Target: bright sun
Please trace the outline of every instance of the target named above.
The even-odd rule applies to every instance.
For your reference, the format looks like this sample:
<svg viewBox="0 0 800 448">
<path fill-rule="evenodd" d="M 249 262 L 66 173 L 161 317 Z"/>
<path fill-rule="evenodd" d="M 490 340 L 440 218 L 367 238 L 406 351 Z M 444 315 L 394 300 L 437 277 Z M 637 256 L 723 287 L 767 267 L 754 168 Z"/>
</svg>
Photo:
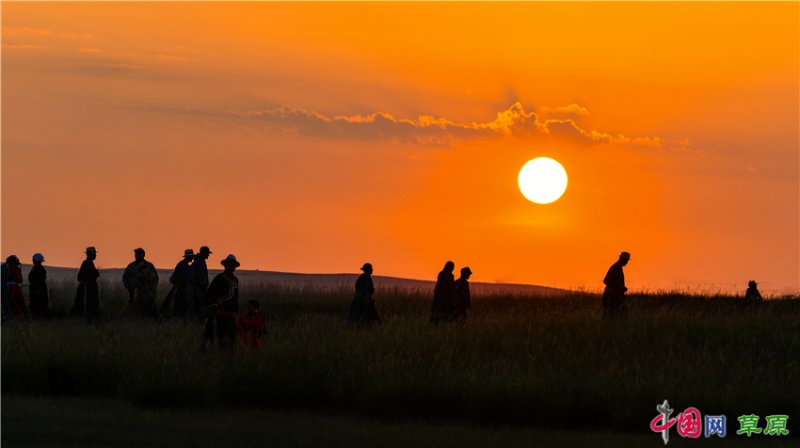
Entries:
<svg viewBox="0 0 800 448">
<path fill-rule="evenodd" d="M 557 200 L 564 194 L 568 182 L 567 173 L 561 164 L 555 160 L 547 157 L 538 157 L 527 162 L 522 168 L 519 173 L 518 182 L 520 190 L 525 198 L 533 202 L 540 204 L 546 204 L 551 203 Z"/>
</svg>

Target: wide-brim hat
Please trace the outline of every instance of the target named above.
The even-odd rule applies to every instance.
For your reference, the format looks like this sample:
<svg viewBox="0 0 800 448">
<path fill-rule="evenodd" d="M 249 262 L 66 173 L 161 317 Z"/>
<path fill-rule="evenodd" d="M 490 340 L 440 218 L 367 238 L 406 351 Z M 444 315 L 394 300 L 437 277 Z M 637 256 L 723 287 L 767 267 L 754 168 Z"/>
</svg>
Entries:
<svg viewBox="0 0 800 448">
<path fill-rule="evenodd" d="M 193 249 L 189 248 L 191 249 L 185 249 L 183 257 L 187 258 L 190 257 L 194 257 L 195 255 Z"/>
<path fill-rule="evenodd" d="M 472 272 L 471 269 L 469 267 L 465 267 L 460 270 L 460 272 L 463 274 L 470 274 L 471 276 Z"/>
<path fill-rule="evenodd" d="M 232 264 L 236 267 L 239 267 L 240 265 L 236 258 L 234 254 L 230 254 L 224 259 L 219 262 L 224 266 L 228 264 Z"/>
<path fill-rule="evenodd" d="M 93 253 L 95 254 L 98 253 L 95 247 L 91 246 L 89 247 L 87 247 L 85 252 L 86 254 Z"/>
</svg>

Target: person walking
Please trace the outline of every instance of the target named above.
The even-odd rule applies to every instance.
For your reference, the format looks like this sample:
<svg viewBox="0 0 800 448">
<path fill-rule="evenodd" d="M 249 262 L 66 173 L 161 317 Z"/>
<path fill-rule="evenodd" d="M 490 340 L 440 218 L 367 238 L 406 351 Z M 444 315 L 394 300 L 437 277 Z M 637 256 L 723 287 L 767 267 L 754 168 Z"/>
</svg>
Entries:
<svg viewBox="0 0 800 448">
<path fill-rule="evenodd" d="M 32 257 L 33 266 L 28 276 L 30 297 L 30 307 L 31 315 L 35 318 L 45 318 L 49 317 L 49 293 L 46 281 L 47 274 L 43 264 L 45 259 L 42 253 L 35 253 Z"/>
<path fill-rule="evenodd" d="M 208 246 L 201 246 L 199 253 L 195 255 L 194 260 L 189 269 L 189 279 L 187 291 L 187 317 L 191 319 L 204 316 L 206 313 L 206 300 L 207 290 L 209 286 L 208 271 L 206 261 L 212 253 Z"/>
<path fill-rule="evenodd" d="M 11 255 L 5 260 L 9 270 L 7 281 L 8 295 L 8 300 L 11 312 L 12 319 L 23 319 L 28 317 L 28 310 L 25 301 L 23 290 L 23 278 L 21 270 L 21 263 L 19 259 L 16 255 Z"/>
<path fill-rule="evenodd" d="M 237 333 L 236 320 L 236 313 L 238 312 L 239 282 L 233 271 L 241 265 L 233 254 L 229 254 L 221 263 L 224 268 L 223 272 L 214 277 L 207 291 L 208 315 L 204 332 L 204 348 L 209 346 L 215 339 L 222 348 L 233 348 Z"/>
<path fill-rule="evenodd" d="M 620 254 L 618 259 L 608 270 L 603 282 L 605 286 L 602 298 L 603 318 L 625 317 L 627 313 L 626 298 L 625 294 L 629 290 L 625 285 L 625 281 L 623 269 L 628 263 L 631 257 L 630 253 L 623 251 Z"/>
<path fill-rule="evenodd" d="M 160 314 L 164 317 L 169 318 L 175 316 L 185 317 L 187 310 L 187 289 L 189 281 L 190 267 L 195 255 L 193 249 L 189 248 L 184 251 L 183 259 L 177 263 L 170 279 L 172 286 L 160 309 Z"/>
<path fill-rule="evenodd" d="M 453 272 L 456 264 L 452 261 L 447 261 L 442 270 L 438 275 L 436 284 L 434 290 L 434 299 L 433 301 L 430 322 L 434 324 L 449 320 L 452 314 L 452 306 L 455 281 Z"/>
<path fill-rule="evenodd" d="M 347 324 L 352 327 L 358 327 L 375 324 L 380 325 L 382 322 L 376 308 L 372 297 L 375 291 L 374 285 L 372 280 L 373 266 L 369 263 L 365 263 L 361 269 L 363 273 L 357 278 L 355 285 L 355 292 L 348 315 Z"/>
<path fill-rule="evenodd" d="M 454 299 L 453 320 L 462 322 L 466 320 L 468 311 L 471 307 L 471 301 L 469 283 L 469 279 L 472 274 L 470 267 L 465 267 L 460 270 L 460 278 L 454 282 Z"/>
<path fill-rule="evenodd" d="M 90 246 L 85 250 L 86 258 L 82 263 L 78 273 L 77 279 L 79 283 L 76 293 L 75 301 L 70 315 L 77 316 L 85 316 L 91 321 L 98 317 L 99 313 L 99 290 L 97 282 L 100 274 L 95 266 L 94 261 L 97 257 L 97 252 L 95 247 Z"/>
</svg>

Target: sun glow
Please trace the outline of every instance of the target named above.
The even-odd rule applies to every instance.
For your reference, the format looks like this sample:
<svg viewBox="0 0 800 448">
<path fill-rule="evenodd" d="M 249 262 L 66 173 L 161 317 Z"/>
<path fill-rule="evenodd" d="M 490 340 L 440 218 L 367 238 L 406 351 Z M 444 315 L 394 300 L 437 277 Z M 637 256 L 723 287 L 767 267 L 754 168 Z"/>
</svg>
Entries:
<svg viewBox="0 0 800 448">
<path fill-rule="evenodd" d="M 556 201 L 564 194 L 568 182 L 567 173 L 561 164 L 555 160 L 547 157 L 538 157 L 527 162 L 522 168 L 519 173 L 518 180 L 519 187 L 521 192 L 525 198 L 535 203 L 542 204 L 548 204 Z"/>
</svg>

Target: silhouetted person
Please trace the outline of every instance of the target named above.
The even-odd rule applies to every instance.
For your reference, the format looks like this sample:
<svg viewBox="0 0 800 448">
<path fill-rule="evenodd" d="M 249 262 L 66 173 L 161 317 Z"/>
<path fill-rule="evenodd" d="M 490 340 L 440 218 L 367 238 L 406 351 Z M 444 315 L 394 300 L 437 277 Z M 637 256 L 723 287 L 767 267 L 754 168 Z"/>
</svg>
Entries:
<svg viewBox="0 0 800 448">
<path fill-rule="evenodd" d="M 452 316 L 455 321 L 462 321 L 466 320 L 469 308 L 471 308 L 471 301 L 469 285 L 469 279 L 472 274 L 472 272 L 469 267 L 465 267 L 460 270 L 460 278 L 455 281 L 454 290 L 454 295 L 453 312 Z"/>
<path fill-rule="evenodd" d="M 28 276 L 30 296 L 30 307 L 31 315 L 35 318 L 44 318 L 49 317 L 49 293 L 46 281 L 46 271 L 43 265 L 45 258 L 41 253 L 35 253 L 32 258 L 33 266 Z"/>
<path fill-rule="evenodd" d="M 748 287 L 745 293 L 745 301 L 748 303 L 760 303 L 763 299 L 757 287 L 757 283 L 753 280 L 748 282 Z"/>
<path fill-rule="evenodd" d="M 8 281 L 9 271 L 8 266 L 4 261 L 0 266 L 1 278 L 0 283 L 2 294 L 2 322 L 4 322 L 10 318 L 11 314 L 10 307 L 8 299 Z"/>
<path fill-rule="evenodd" d="M 379 316 L 372 297 L 375 291 L 374 285 L 372 280 L 373 266 L 369 263 L 365 263 L 361 269 L 363 272 L 357 279 L 355 285 L 355 290 L 353 299 L 347 320 L 348 326 L 357 327 L 374 324 L 381 324 L 382 322 Z"/>
<path fill-rule="evenodd" d="M 75 302 L 71 311 L 71 315 L 81 316 L 85 316 L 91 321 L 97 317 L 99 312 L 99 291 L 97 281 L 100 274 L 93 263 L 97 256 L 97 250 L 93 247 L 87 247 L 86 252 L 86 259 L 82 263 L 77 276 L 79 284 L 76 294 Z"/>
<path fill-rule="evenodd" d="M 235 269 L 241 265 L 231 253 L 221 263 L 225 270 L 216 276 L 211 283 L 207 292 L 208 316 L 204 332 L 204 347 L 207 347 L 215 338 L 221 347 L 232 348 L 236 339 L 237 330 L 236 321 L 236 314 L 239 308 L 238 304 L 239 288 L 238 278 L 234 274 Z"/>
<path fill-rule="evenodd" d="M 448 261 L 438 275 L 434 291 L 434 297 L 430 321 L 433 323 L 437 323 L 448 320 L 452 315 L 452 307 L 455 281 L 453 272 L 455 267 L 454 262 Z"/>
<path fill-rule="evenodd" d="M 609 318 L 618 316 L 623 317 L 626 315 L 625 295 L 628 289 L 625 285 L 623 267 L 627 265 L 630 259 L 630 253 L 623 251 L 620 255 L 618 260 L 610 267 L 604 279 L 605 288 L 602 299 L 603 313 L 603 318 Z"/>
<path fill-rule="evenodd" d="M 265 321 L 260 312 L 260 304 L 255 300 L 250 300 L 247 305 L 247 311 L 243 312 L 238 319 L 237 326 L 240 335 L 239 344 L 241 350 L 248 351 L 255 351 L 261 349 L 262 346 L 261 339 L 265 331 Z"/>
<path fill-rule="evenodd" d="M 206 311 L 206 300 L 207 290 L 209 286 L 208 271 L 206 261 L 211 253 L 210 249 L 206 246 L 202 246 L 198 254 L 195 255 L 194 260 L 190 267 L 189 274 L 189 280 L 187 292 L 188 305 L 187 306 L 187 317 L 192 318 L 203 316 Z"/>
<path fill-rule="evenodd" d="M 142 248 L 138 248 L 134 250 L 135 260 L 127 266 L 123 274 L 123 283 L 125 287 L 129 292 L 129 303 L 135 304 L 141 313 L 152 318 L 156 316 L 156 310 L 155 303 L 157 290 L 158 278 L 157 270 L 154 265 L 145 259 L 146 251 Z"/>
<path fill-rule="evenodd" d="M 185 317 L 187 310 L 187 289 L 189 281 L 190 269 L 190 264 L 195 255 L 192 249 L 185 249 L 183 259 L 177 263 L 170 279 L 172 287 L 160 309 L 161 315 L 168 318 L 174 316 L 178 316 Z"/>
<path fill-rule="evenodd" d="M 12 255 L 6 258 L 6 264 L 9 270 L 7 281 L 8 293 L 8 298 L 12 319 L 22 319 L 27 318 L 28 314 L 27 306 L 26 306 L 22 287 L 23 283 L 23 279 L 21 269 L 21 263 L 19 259 L 16 255 Z"/>
</svg>

